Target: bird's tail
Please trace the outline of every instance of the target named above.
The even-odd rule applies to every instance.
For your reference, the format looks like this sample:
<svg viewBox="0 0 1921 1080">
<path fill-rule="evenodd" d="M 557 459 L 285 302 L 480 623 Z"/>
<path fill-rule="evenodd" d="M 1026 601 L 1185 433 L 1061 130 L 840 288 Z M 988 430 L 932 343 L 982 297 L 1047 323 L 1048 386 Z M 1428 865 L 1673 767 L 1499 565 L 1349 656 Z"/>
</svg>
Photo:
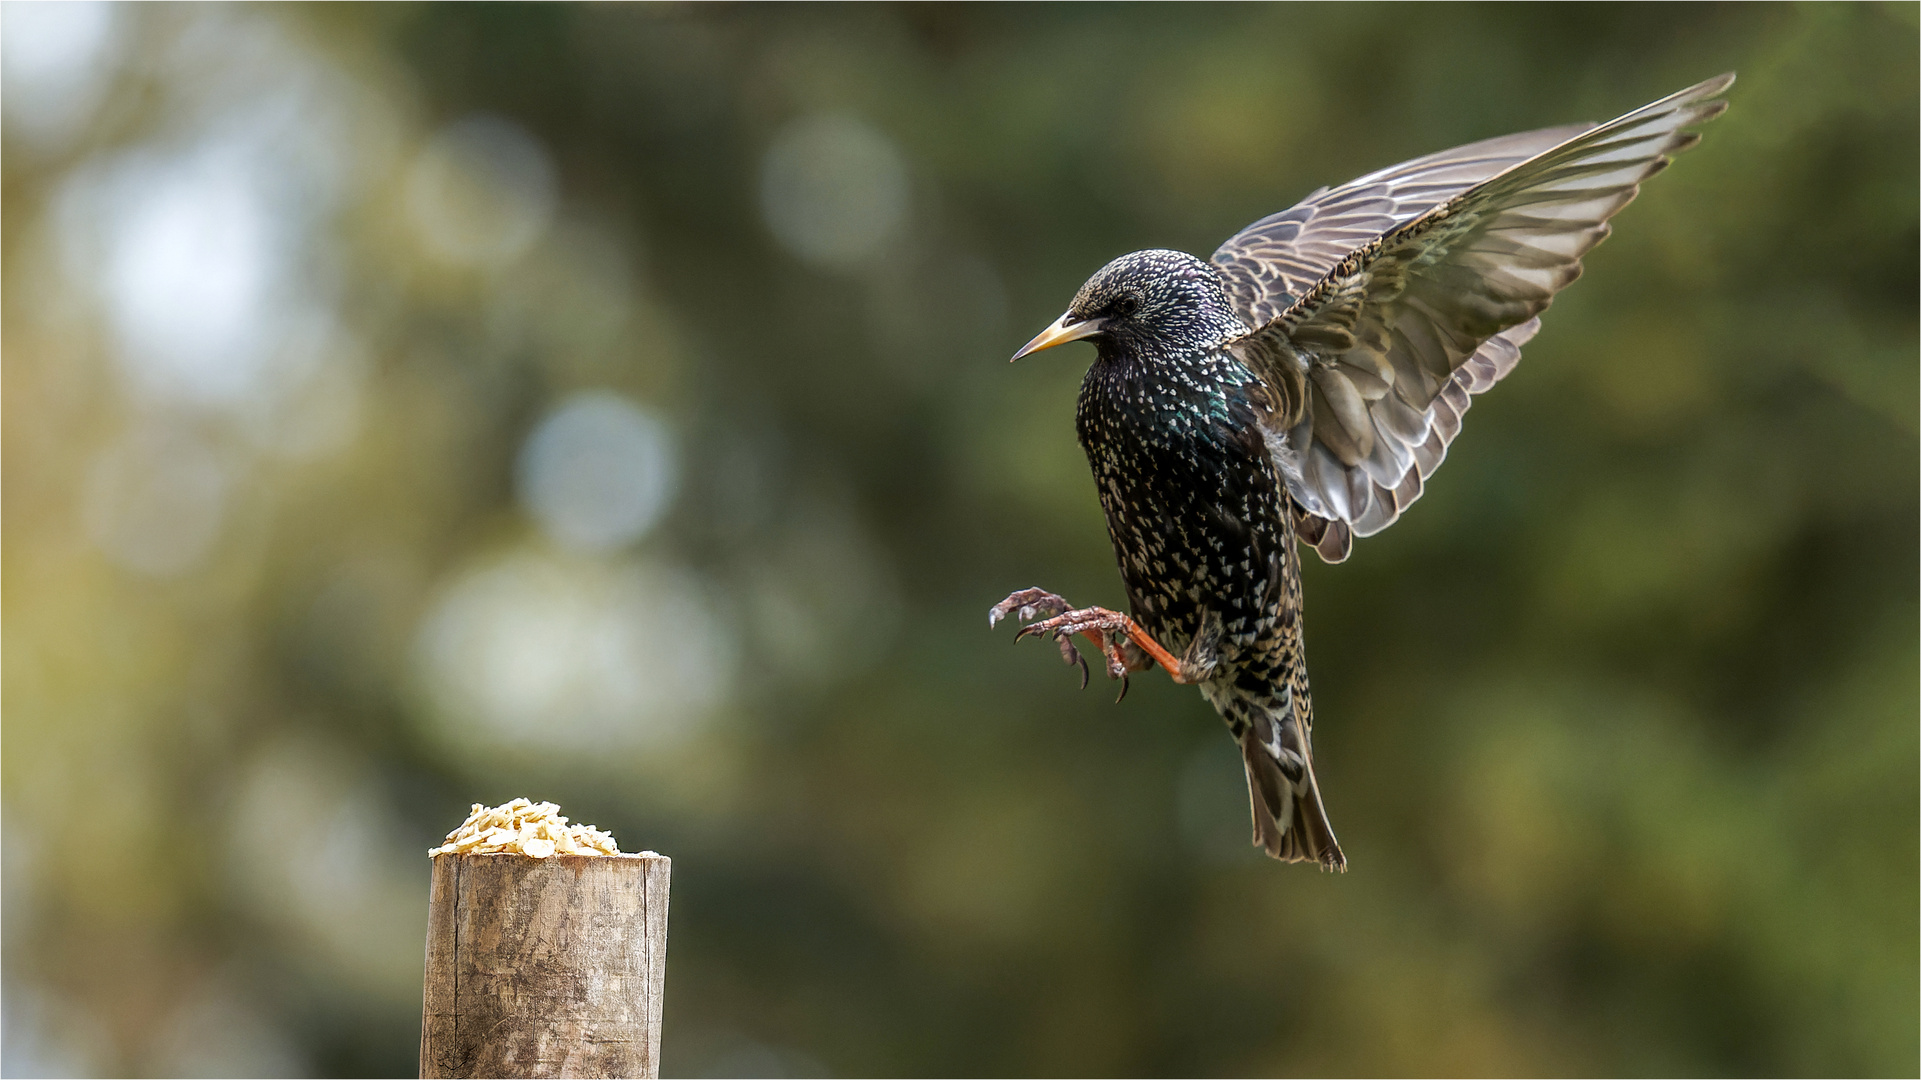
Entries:
<svg viewBox="0 0 1921 1080">
<path fill-rule="evenodd" d="M 1327 817 L 1314 774 L 1310 740 L 1294 709 L 1285 707 L 1274 714 L 1259 716 L 1242 731 L 1240 740 L 1248 782 L 1253 823 L 1253 843 L 1274 858 L 1288 862 L 1314 862 L 1327 870 L 1346 871 L 1346 862 Z"/>
</svg>

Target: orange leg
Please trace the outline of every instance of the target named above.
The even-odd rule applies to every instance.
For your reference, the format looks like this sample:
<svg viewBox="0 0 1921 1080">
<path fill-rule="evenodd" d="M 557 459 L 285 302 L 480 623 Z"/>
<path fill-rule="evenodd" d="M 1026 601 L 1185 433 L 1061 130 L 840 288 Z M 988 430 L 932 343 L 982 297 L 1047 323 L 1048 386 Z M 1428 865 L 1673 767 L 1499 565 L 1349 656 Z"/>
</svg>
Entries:
<svg viewBox="0 0 1921 1080">
<path fill-rule="evenodd" d="M 1065 661 L 1082 667 L 1084 688 L 1087 675 L 1086 662 L 1072 646 L 1071 637 L 1079 633 L 1100 649 L 1106 660 L 1109 678 L 1121 680 L 1124 698 L 1129 663 L 1121 642 L 1131 642 L 1152 663 L 1162 667 L 1176 682 L 1184 683 L 1179 661 L 1128 615 L 1099 607 L 1071 609 L 1063 598 L 1036 588 L 1015 592 L 990 610 L 990 626 L 1013 613 L 1023 620 L 1041 618 L 1023 627 L 1015 640 L 1034 634 L 1046 634 L 1060 643 Z"/>
</svg>

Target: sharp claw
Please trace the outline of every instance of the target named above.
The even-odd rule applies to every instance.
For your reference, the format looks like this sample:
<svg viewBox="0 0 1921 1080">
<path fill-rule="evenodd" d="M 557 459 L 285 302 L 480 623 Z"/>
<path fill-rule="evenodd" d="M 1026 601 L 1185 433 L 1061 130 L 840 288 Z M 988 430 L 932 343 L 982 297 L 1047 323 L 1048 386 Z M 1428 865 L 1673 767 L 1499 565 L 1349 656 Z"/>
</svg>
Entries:
<svg viewBox="0 0 1921 1080">
<path fill-rule="evenodd" d="M 1085 690 L 1089 679 L 1089 668 L 1085 658 L 1074 645 L 1070 636 L 1056 634 L 1056 639 L 1063 657 L 1063 661 L 1071 666 L 1078 666 L 1081 671 L 1081 689 Z"/>
<path fill-rule="evenodd" d="M 1085 690 L 1089 681 L 1089 668 L 1085 657 L 1072 645 L 1071 640 L 1065 638 L 1061 640 L 1064 661 L 1070 665 L 1079 667 L 1081 676 L 1080 689 Z"/>
<path fill-rule="evenodd" d="M 1125 697 L 1129 688 L 1129 680 L 1124 670 L 1120 678 L 1121 686 L 1119 694 L 1116 699 L 1116 704 L 1119 704 Z"/>
</svg>

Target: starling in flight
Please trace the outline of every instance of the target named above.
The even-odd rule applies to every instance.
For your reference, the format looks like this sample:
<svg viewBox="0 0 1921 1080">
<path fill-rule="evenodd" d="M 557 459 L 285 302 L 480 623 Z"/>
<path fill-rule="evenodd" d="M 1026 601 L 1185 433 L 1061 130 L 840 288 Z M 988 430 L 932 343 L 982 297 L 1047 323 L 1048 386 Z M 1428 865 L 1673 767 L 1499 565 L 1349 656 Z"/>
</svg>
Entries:
<svg viewBox="0 0 1921 1080">
<path fill-rule="evenodd" d="M 1608 220 L 1635 197 L 1639 185 L 1699 139 L 1686 129 L 1723 112 L 1727 73 L 1598 126 L 1579 124 L 1499 137 L 1423 157 L 1318 192 L 1230 237 L 1207 261 L 1171 249 L 1134 252 L 1108 263 L 1081 288 L 1066 313 L 1013 358 L 1084 338 L 1097 347 L 1076 403 L 1077 435 L 1091 465 L 1132 613 L 1079 608 L 1040 588 L 1017 591 L 990 610 L 990 625 L 1013 614 L 1026 624 L 1017 636 L 1052 635 L 1068 661 L 1088 670 L 1071 638 L 1078 633 L 1099 649 L 1113 679 L 1157 664 L 1177 682 L 1197 685 L 1241 746 L 1250 796 L 1254 843 L 1274 858 L 1346 869 L 1316 782 L 1311 745 L 1312 709 L 1304 658 L 1298 540 L 1332 564 L 1346 558 L 1353 539 L 1385 530 L 1419 495 L 1457 433 L 1472 399 L 1511 371 L 1555 294 L 1581 274 L 1581 257 L 1608 235 Z"/>
</svg>

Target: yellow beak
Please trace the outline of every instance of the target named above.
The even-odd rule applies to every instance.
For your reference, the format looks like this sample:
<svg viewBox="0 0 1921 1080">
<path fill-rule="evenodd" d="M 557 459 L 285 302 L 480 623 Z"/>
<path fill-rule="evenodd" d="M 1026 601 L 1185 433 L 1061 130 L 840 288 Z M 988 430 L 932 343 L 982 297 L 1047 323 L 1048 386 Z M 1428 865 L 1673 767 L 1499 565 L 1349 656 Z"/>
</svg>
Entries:
<svg viewBox="0 0 1921 1080">
<path fill-rule="evenodd" d="M 1081 320 L 1076 320 L 1069 314 L 1064 314 L 1059 320 L 1038 335 L 1019 350 L 1009 361 L 1016 361 L 1028 355 L 1072 341 L 1084 339 L 1099 333 L 1104 329 L 1104 321 L 1098 318 Z"/>
</svg>

